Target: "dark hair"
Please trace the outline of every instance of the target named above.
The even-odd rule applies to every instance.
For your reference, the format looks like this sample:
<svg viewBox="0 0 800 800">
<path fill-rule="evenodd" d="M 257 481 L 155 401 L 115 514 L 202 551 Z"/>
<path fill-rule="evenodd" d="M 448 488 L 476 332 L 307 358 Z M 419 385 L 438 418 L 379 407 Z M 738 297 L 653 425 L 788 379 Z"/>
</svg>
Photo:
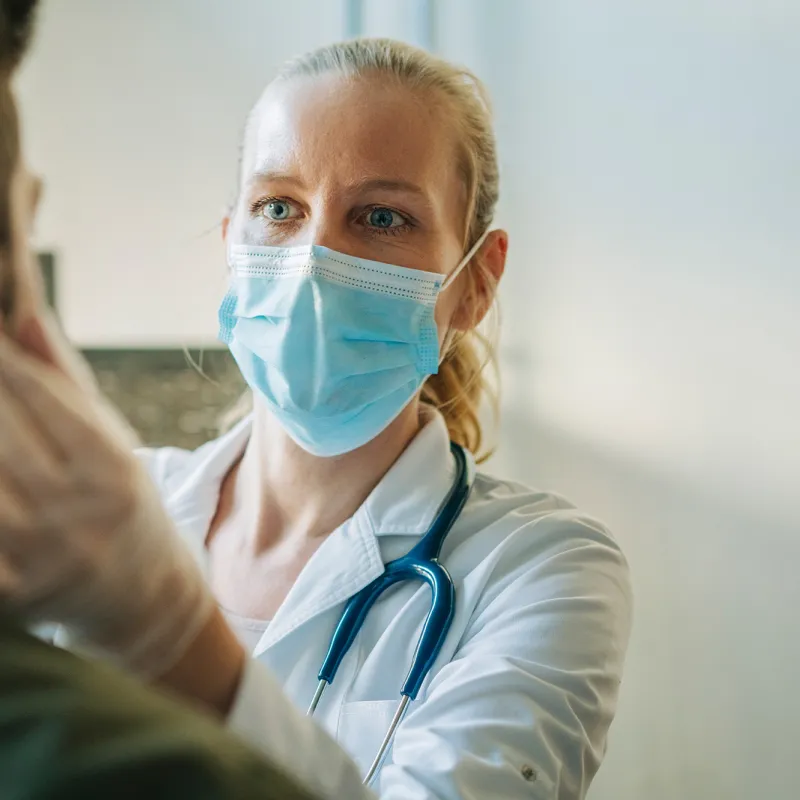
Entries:
<svg viewBox="0 0 800 800">
<path fill-rule="evenodd" d="M 24 54 L 29 42 L 33 28 L 34 18 L 38 0 L 0 0 L 0 69 L 5 80 L 16 67 Z"/>
<path fill-rule="evenodd" d="M 11 181 L 19 155 L 19 132 L 16 108 L 10 85 L 11 76 L 25 53 L 33 28 L 37 0 L 0 0 L 0 318 L 9 313 L 13 295 L 13 277 L 9 264 L 9 254 L 11 235 L 11 212 L 10 203 Z"/>
</svg>

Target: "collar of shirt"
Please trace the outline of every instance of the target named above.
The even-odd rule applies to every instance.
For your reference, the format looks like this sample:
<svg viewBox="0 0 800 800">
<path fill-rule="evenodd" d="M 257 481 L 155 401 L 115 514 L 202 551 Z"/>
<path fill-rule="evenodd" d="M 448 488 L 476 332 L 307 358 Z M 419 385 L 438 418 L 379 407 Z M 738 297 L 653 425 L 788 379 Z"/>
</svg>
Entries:
<svg viewBox="0 0 800 800">
<path fill-rule="evenodd" d="M 304 568 L 275 617 L 257 650 L 262 651 L 309 619 L 346 600 L 381 574 L 385 566 L 378 538 L 388 536 L 420 536 L 427 532 L 452 485 L 456 471 L 450 448 L 446 425 L 440 413 L 426 410 L 423 427 L 353 516 L 328 536 Z M 246 418 L 226 434 L 190 454 L 178 470 L 166 470 L 162 487 L 165 503 L 182 536 L 203 566 L 207 566 L 205 538 L 217 506 L 221 481 L 246 446 L 252 427 L 252 418 Z"/>
</svg>

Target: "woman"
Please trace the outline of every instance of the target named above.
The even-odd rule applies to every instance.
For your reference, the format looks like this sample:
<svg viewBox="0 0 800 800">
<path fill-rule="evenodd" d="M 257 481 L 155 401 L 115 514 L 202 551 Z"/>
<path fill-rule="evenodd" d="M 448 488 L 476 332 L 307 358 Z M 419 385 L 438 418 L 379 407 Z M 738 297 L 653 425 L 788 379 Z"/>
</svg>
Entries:
<svg viewBox="0 0 800 800">
<path fill-rule="evenodd" d="M 490 308 L 505 265 L 508 236 L 491 225 L 499 188 L 495 144 L 483 90 L 474 76 L 411 47 L 382 39 L 329 46 L 291 63 L 268 88 L 250 115 L 244 142 L 238 201 L 224 225 L 232 285 L 220 309 L 222 333 L 253 392 L 253 412 L 222 437 L 192 453 L 167 449 L 142 454 L 176 531 L 206 571 L 216 604 L 212 607 L 141 471 L 124 454 L 126 437 L 88 385 L 52 351 L 53 333 L 32 322 L 20 334 L 25 346 L 69 373 L 66 377 L 0 342 L 1 400 L 15 414 L 0 435 L 15 436 L 15 448 L 0 448 L 0 465 L 35 502 L 20 503 L 13 529 L 28 531 L 26 541 L 54 542 L 73 569 L 19 567 L 7 590 L 32 616 L 62 620 L 87 643 L 228 717 L 229 723 L 323 797 L 372 797 L 373 791 L 359 786 L 393 718 L 431 596 L 421 583 L 401 583 L 377 601 L 311 720 L 304 715 L 317 687 L 317 675 L 345 602 L 422 539 L 454 484 L 459 447 L 477 453 L 481 443 L 482 362 L 475 348 L 476 328 Z M 455 585 L 455 615 L 441 651 L 371 784 L 386 798 L 583 797 L 602 757 L 615 705 L 630 624 L 630 593 L 625 559 L 609 533 L 559 498 L 479 474 L 440 553 Z M 34 453 L 40 470 L 21 475 L 19 451 Z M 59 512 L 42 519 L 45 498 L 57 496 Z M 24 550 L 21 536 L 6 536 L 2 548 Z"/>
</svg>

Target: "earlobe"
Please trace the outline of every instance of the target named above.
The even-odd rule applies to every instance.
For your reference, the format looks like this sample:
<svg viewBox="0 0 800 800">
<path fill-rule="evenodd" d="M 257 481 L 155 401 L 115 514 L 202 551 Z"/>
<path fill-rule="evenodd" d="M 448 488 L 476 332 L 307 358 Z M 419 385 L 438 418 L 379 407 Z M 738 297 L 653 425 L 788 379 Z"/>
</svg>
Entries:
<svg viewBox="0 0 800 800">
<path fill-rule="evenodd" d="M 227 239 L 230 222 L 230 216 L 226 215 L 222 220 L 221 231 L 222 229 L 222 236 L 223 242 L 227 243 Z"/>
</svg>

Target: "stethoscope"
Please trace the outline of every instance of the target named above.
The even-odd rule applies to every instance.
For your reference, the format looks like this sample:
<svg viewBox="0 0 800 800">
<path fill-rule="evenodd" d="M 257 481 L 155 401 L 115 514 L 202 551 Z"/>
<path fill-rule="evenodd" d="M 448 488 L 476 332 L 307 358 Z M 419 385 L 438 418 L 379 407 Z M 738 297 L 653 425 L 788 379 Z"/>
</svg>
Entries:
<svg viewBox="0 0 800 800">
<path fill-rule="evenodd" d="M 313 715 L 328 684 L 332 683 L 340 665 L 362 626 L 368 612 L 381 594 L 396 583 L 407 580 L 421 580 L 431 587 L 431 607 L 422 629 L 407 677 L 401 689 L 402 700 L 394 716 L 376 756 L 364 780 L 364 784 L 369 784 L 378 770 L 396 731 L 410 702 L 414 700 L 433 665 L 446 639 L 455 611 L 455 591 L 452 579 L 445 567 L 438 560 L 445 539 L 455 523 L 468 498 L 474 479 L 474 472 L 471 461 L 461 446 L 451 442 L 451 451 L 456 461 L 456 478 L 432 525 L 419 542 L 404 556 L 386 564 L 383 573 L 351 598 L 347 603 L 331 639 L 328 651 L 318 674 L 319 683 L 307 715 Z"/>
</svg>

